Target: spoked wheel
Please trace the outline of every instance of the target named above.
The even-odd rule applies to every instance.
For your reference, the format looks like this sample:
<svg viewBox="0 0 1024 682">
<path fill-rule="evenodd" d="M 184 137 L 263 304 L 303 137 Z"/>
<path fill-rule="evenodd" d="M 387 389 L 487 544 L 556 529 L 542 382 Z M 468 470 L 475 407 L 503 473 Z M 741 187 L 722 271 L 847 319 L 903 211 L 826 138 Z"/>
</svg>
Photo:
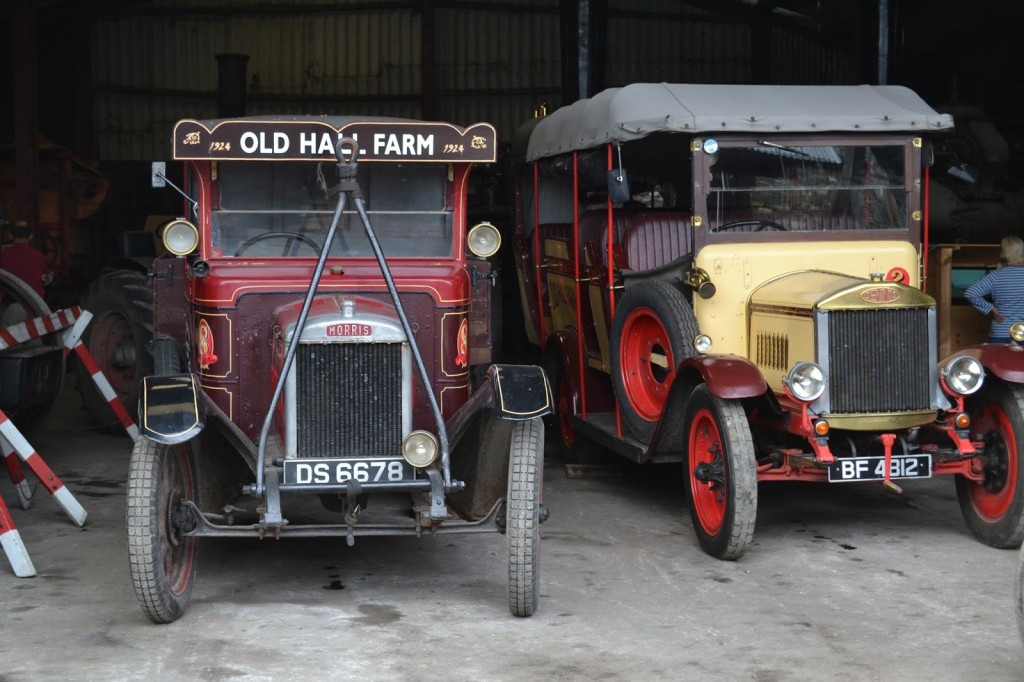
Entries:
<svg viewBox="0 0 1024 682">
<path fill-rule="evenodd" d="M 544 426 L 542 420 L 538 418 L 514 423 L 511 437 L 508 491 L 506 500 L 507 514 L 506 530 L 508 546 L 508 598 L 511 613 L 518 617 L 531 616 L 536 610 L 539 600 L 541 502 L 542 498 Z"/>
<path fill-rule="evenodd" d="M 694 390 L 689 403 L 685 422 L 688 426 L 688 451 L 686 481 L 692 523 L 702 549 L 710 555 L 720 559 L 735 560 L 742 555 L 752 540 L 756 518 L 757 498 L 756 464 L 752 438 L 744 411 L 738 401 L 721 399 L 712 395 L 704 384 Z"/>
<path fill-rule="evenodd" d="M 1020 462 L 1024 438 L 1024 389 L 1017 385 L 1003 384 L 985 389 L 972 410 L 972 437 L 984 440 L 985 448 L 977 462 L 984 475 L 983 481 L 976 481 L 960 476 L 956 476 L 956 489 L 962 513 L 969 528 L 976 537 L 987 545 L 998 548 L 1014 548 L 1020 546 L 1024 537 L 1024 469 Z"/>
<path fill-rule="evenodd" d="M 635 284 L 627 288 L 617 308 L 612 330 L 612 377 L 616 398 L 628 427 L 638 440 L 649 443 L 662 413 L 678 364 L 693 353 L 692 342 L 697 333 L 697 325 L 692 309 L 682 293 L 674 285 L 659 281 L 648 281 Z"/>
<path fill-rule="evenodd" d="M 127 491 L 127 511 L 126 515 L 130 569 L 134 588 L 142 609 L 151 620 L 157 623 L 173 622 L 183 615 L 189 604 L 196 571 L 196 539 L 182 534 L 194 529 L 195 521 L 190 513 L 179 503 L 183 500 L 196 501 L 197 490 L 191 448 L 188 443 L 169 445 L 157 443 L 143 436 L 136 441 L 131 457 Z"/>
</svg>

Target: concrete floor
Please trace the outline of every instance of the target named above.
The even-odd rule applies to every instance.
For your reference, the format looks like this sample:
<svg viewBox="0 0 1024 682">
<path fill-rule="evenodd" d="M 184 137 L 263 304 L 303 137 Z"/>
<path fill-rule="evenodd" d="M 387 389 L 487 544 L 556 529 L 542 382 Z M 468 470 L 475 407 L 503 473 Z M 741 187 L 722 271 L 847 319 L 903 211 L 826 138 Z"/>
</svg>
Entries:
<svg viewBox="0 0 1024 682">
<path fill-rule="evenodd" d="M 755 544 L 739 562 L 720 562 L 700 552 L 681 500 L 681 479 L 674 469 L 625 470 L 620 478 L 566 479 L 553 446 L 548 451 L 544 495 L 552 517 L 543 527 L 542 602 L 535 617 L 517 620 L 507 613 L 503 536 L 489 535 L 359 540 L 352 549 L 335 540 L 212 540 L 200 542 L 199 573 L 190 610 L 181 621 L 160 627 L 149 622 L 136 603 L 129 577 L 124 525 L 125 478 L 131 441 L 91 432 L 73 395 L 59 405 L 46 427 L 30 437 L 33 445 L 89 512 L 85 527 L 77 528 L 42 490 L 30 510 L 22 511 L 7 476 L 0 477 L 1 489 L 39 576 L 17 579 L 0 556 L 0 682 L 31 680 L 276 680 L 308 678 L 350 680 L 752 680 L 1019 680 L 1024 678 L 1024 650 L 1017 636 L 1012 598 L 1018 553 L 991 549 L 972 539 L 961 519 L 950 479 L 908 483 L 902 497 L 874 485 L 762 485 Z"/>
</svg>

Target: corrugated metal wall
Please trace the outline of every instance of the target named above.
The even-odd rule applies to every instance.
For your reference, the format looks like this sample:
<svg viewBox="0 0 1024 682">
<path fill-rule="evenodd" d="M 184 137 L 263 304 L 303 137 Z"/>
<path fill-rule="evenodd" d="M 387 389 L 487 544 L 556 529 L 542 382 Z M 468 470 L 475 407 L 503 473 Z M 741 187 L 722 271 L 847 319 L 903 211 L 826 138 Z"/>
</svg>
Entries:
<svg viewBox="0 0 1024 682">
<path fill-rule="evenodd" d="M 247 114 L 361 114 L 420 118 L 432 107 L 433 118 L 465 125 L 483 120 L 493 123 L 505 142 L 536 105 L 546 101 L 552 109 L 561 104 L 560 0 L 391 2 L 300 0 L 278 3 L 255 0 L 156 0 L 136 3 L 116 14 L 97 20 L 92 31 L 95 134 L 101 160 L 152 160 L 169 156 L 169 133 L 176 119 L 217 117 L 218 53 L 247 53 Z M 675 0 L 613 0 L 609 2 L 605 81 L 609 86 L 641 81 L 741 83 L 751 81 L 752 26 Z M 772 82 L 844 82 L 850 69 L 814 41 L 812 30 L 800 34 L 771 26 Z M 432 68 L 423 69 L 424 59 L 432 61 Z"/>
<path fill-rule="evenodd" d="M 607 80 L 610 87 L 640 82 L 744 83 L 750 80 L 750 26 L 671 0 L 617 0 L 610 3 L 607 45 Z"/>
</svg>

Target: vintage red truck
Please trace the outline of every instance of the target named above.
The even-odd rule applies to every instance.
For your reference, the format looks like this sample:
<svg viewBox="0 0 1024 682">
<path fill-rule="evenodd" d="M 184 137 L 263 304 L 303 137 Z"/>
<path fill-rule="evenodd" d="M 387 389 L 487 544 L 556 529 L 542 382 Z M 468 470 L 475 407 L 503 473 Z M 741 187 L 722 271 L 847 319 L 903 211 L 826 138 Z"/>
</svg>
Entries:
<svg viewBox="0 0 1024 682">
<path fill-rule="evenodd" d="M 133 448 L 127 494 L 127 533 L 133 583 L 144 612 L 155 622 L 172 622 L 186 610 L 195 581 L 198 537 L 331 537 L 353 542 L 359 536 L 499 532 L 507 535 L 508 605 L 516 616 L 531 616 L 539 599 L 539 525 L 548 515 L 542 504 L 543 418 L 552 405 L 545 373 L 538 366 L 493 364 L 490 349 L 491 260 L 500 246 L 500 232 L 488 223 L 466 226 L 467 183 L 473 165 L 495 160 L 495 131 L 489 124 L 461 126 L 400 119 L 296 116 L 179 121 L 173 132 L 173 157 L 184 166 L 181 187 L 169 178 L 164 164 L 154 164 L 154 184 L 170 184 L 183 195 L 186 213 L 160 231 L 168 255 L 156 259 L 150 269 L 154 305 L 153 374 L 143 380 L 139 410 L 142 435 Z"/>
</svg>

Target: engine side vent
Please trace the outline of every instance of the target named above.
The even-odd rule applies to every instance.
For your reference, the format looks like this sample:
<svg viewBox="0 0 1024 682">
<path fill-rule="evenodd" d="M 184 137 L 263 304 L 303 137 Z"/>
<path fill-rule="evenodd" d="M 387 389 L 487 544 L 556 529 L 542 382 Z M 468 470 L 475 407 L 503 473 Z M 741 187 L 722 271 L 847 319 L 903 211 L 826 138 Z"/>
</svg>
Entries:
<svg viewBox="0 0 1024 682">
<path fill-rule="evenodd" d="M 789 368 L 789 337 L 783 334 L 766 332 L 759 332 L 756 338 L 756 361 L 759 366 L 784 372 Z"/>
</svg>

